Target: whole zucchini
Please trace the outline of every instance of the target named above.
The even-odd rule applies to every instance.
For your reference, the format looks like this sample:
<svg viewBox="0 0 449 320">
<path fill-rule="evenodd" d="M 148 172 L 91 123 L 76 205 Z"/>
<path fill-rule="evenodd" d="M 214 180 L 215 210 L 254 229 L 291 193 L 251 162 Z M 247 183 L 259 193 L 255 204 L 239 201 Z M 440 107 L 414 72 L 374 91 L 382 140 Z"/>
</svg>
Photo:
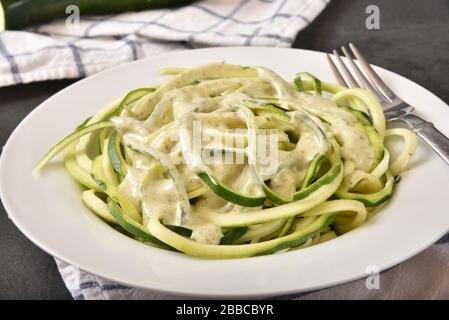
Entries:
<svg viewBox="0 0 449 320">
<path fill-rule="evenodd" d="M 37 24 L 60 18 L 67 16 L 66 8 L 71 5 L 78 6 L 81 15 L 96 14 L 108 14 L 129 11 L 137 11 L 141 10 L 183 5 L 193 2 L 193 0 L 0 0 L 0 31 L 7 29 L 14 30 L 25 28 Z"/>
</svg>

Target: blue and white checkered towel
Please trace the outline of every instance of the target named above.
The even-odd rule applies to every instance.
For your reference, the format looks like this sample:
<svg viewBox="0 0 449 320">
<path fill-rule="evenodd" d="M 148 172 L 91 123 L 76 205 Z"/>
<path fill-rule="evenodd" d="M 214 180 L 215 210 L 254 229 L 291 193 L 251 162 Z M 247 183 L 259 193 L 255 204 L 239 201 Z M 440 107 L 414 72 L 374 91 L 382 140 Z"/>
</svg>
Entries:
<svg viewBox="0 0 449 320">
<path fill-rule="evenodd" d="M 21 83 L 66 78 L 80 78 L 129 61 L 170 51 L 189 48 L 211 46 L 267 46 L 290 47 L 298 32 L 309 24 L 324 8 L 330 0 L 208 0 L 196 2 L 190 5 L 174 9 L 153 10 L 106 16 L 84 16 L 81 11 L 79 23 L 75 24 L 62 20 L 32 28 L 26 31 L 8 31 L 0 33 L 0 87 Z"/>
</svg>

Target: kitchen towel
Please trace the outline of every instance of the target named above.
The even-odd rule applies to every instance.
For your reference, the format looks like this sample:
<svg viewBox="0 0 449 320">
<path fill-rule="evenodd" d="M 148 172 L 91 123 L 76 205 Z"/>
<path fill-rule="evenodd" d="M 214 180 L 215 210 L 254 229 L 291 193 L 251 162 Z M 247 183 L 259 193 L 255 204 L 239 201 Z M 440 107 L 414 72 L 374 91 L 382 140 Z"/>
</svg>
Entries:
<svg viewBox="0 0 449 320">
<path fill-rule="evenodd" d="M 34 27 L 24 31 L 10 31 L 0 32 L 0 87 L 22 83 L 54 79 L 73 78 L 81 78 L 114 66 L 145 57 L 182 49 L 217 46 L 259 46 L 290 47 L 294 41 L 297 33 L 308 25 L 325 7 L 330 0 L 208 0 L 173 9 L 162 9 L 102 16 L 84 16 L 81 11 L 79 20 L 68 17 L 51 23 Z"/>
</svg>

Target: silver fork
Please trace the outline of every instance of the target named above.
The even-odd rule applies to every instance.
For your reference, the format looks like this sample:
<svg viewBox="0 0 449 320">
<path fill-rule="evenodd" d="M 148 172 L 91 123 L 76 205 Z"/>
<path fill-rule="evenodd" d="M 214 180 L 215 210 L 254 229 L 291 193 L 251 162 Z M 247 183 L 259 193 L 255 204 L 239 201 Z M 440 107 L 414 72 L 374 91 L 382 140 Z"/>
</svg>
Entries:
<svg viewBox="0 0 449 320">
<path fill-rule="evenodd" d="M 355 58 L 353 58 L 349 50 L 343 45 L 341 49 L 350 67 L 349 69 L 347 65 L 340 56 L 336 49 L 333 53 L 342 72 L 340 72 L 330 55 L 327 54 L 328 61 L 337 80 L 341 85 L 352 88 L 364 88 L 372 92 L 380 102 L 384 110 L 384 113 L 387 120 L 400 120 L 404 122 L 425 142 L 449 165 L 449 139 L 435 127 L 432 123 L 428 122 L 412 112 L 416 109 L 402 100 L 391 90 L 373 69 L 361 53 L 351 42 L 348 46 Z M 359 62 L 360 68 L 355 61 L 355 60 Z"/>
</svg>

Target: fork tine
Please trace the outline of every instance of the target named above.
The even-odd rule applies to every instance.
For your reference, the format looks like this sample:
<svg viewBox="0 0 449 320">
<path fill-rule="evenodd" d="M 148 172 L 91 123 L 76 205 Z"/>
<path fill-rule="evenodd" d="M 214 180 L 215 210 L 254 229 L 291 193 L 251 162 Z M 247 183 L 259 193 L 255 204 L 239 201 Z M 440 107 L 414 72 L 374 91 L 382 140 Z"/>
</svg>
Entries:
<svg viewBox="0 0 449 320">
<path fill-rule="evenodd" d="M 348 82 L 346 82 L 348 88 L 349 87 L 355 88 L 359 86 L 357 82 L 348 69 L 346 65 L 341 58 L 337 50 L 333 50 L 333 53 L 336 58 L 340 68 L 343 70 L 344 75 Z"/>
<path fill-rule="evenodd" d="M 336 66 L 334 62 L 329 54 L 326 54 L 327 58 L 327 59 L 335 77 L 340 85 L 345 86 L 347 87 L 348 85 L 347 83 L 342 76 L 340 72 Z"/>
<path fill-rule="evenodd" d="M 375 94 L 378 99 L 383 100 L 389 102 L 390 100 L 385 99 L 381 92 L 375 87 L 373 87 L 373 86 L 365 76 L 358 66 L 355 62 L 353 58 L 345 46 L 342 46 L 341 49 L 355 73 L 359 81 L 360 86 L 370 91 L 374 94 Z"/>
<path fill-rule="evenodd" d="M 377 86 L 379 92 L 385 97 L 389 100 L 392 101 L 397 97 L 373 69 L 362 54 L 353 43 L 350 43 L 349 46 L 351 50 L 357 59 L 360 63 L 362 68 L 371 80 L 375 86 Z"/>
</svg>

